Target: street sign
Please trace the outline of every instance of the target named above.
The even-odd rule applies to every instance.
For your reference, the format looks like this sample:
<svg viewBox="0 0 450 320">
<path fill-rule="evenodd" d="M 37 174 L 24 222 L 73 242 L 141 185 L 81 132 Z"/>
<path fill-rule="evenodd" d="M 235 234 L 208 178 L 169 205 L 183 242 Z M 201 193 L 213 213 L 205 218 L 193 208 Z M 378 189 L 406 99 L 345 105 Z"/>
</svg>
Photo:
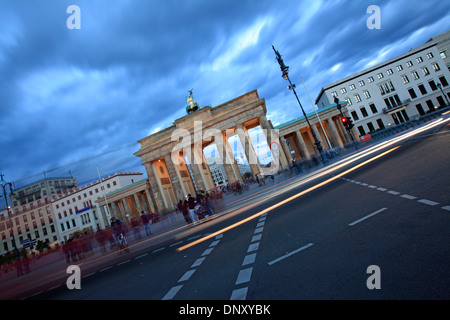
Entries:
<svg viewBox="0 0 450 320">
<path fill-rule="evenodd" d="M 29 239 L 24 239 L 26 240 L 21 240 L 20 242 L 23 248 L 27 248 L 30 247 L 35 246 L 36 242 L 36 239 L 31 240 Z"/>
</svg>

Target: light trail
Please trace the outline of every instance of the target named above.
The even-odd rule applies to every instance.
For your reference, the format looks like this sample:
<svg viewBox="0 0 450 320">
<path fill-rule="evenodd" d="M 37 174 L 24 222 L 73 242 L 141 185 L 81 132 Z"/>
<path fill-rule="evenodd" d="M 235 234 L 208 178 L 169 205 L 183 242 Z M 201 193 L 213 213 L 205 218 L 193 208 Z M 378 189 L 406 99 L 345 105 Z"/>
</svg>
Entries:
<svg viewBox="0 0 450 320">
<path fill-rule="evenodd" d="M 200 239 L 194 241 L 184 246 L 177 248 L 176 251 L 182 251 L 218 235 L 228 231 L 247 222 L 252 220 L 285 204 L 329 183 L 369 163 L 399 148 L 399 146 L 397 146 L 376 156 L 357 165 L 335 176 L 313 186 L 292 196 L 253 215 L 222 229 Z"/>
<path fill-rule="evenodd" d="M 294 188 L 323 176 L 335 171 L 365 157 L 395 144 L 406 139 L 444 123 L 450 121 L 450 117 L 446 119 L 440 118 L 419 128 L 413 130 L 369 148 L 337 162 L 330 167 L 325 168 L 305 179 L 288 187 L 290 189 Z M 228 231 L 260 216 L 265 213 L 273 210 L 293 200 L 327 184 L 375 160 L 384 156 L 400 147 L 399 145 L 367 160 L 337 175 L 311 187 L 253 215 L 231 225 L 204 237 L 194 241 L 176 249 L 179 252 L 205 241 L 217 235 Z M 238 209 L 239 213 L 245 211 L 245 209 L 253 207 L 262 203 L 264 201 L 260 201 L 253 205 L 248 205 L 243 208 Z M 270 198 L 283 192 L 286 188 L 269 197 Z"/>
</svg>

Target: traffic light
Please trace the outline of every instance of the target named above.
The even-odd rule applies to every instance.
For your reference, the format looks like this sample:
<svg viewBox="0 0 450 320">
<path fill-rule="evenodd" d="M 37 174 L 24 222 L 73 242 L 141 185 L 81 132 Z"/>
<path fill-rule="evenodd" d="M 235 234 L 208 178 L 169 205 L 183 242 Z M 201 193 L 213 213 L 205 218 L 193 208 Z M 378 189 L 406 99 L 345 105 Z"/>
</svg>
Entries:
<svg viewBox="0 0 450 320">
<path fill-rule="evenodd" d="M 342 117 L 341 120 L 344 126 L 347 130 L 350 130 L 354 125 L 351 118 L 349 117 Z"/>
<path fill-rule="evenodd" d="M 353 127 L 354 125 L 351 118 L 350 117 L 346 118 L 348 119 L 347 121 L 347 125 L 348 129 L 354 128 Z"/>
<path fill-rule="evenodd" d="M 342 117 L 341 120 L 345 128 L 348 129 L 349 119 L 348 117 Z"/>
</svg>

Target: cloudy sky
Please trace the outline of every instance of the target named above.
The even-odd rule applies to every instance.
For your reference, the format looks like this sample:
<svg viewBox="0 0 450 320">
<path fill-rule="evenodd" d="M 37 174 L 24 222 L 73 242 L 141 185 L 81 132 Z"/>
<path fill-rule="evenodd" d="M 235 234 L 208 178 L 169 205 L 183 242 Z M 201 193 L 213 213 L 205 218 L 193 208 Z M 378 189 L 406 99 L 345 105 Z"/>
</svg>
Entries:
<svg viewBox="0 0 450 320">
<path fill-rule="evenodd" d="M 268 117 L 275 125 L 300 116 L 301 112 L 293 94 L 287 89 L 271 46 L 275 46 L 290 69 L 291 80 L 295 83 L 305 111 L 312 111 L 311 102 L 301 82 L 303 77 L 312 100 L 316 98 L 322 86 L 405 52 L 434 36 L 450 29 L 450 2 L 437 0 L 385 0 L 379 1 L 345 0 L 321 1 L 285 0 L 64 0 L 0 0 L 0 170 L 8 181 L 14 181 L 17 185 L 43 178 L 43 171 L 48 176 L 64 176 L 70 173 L 81 182 L 97 178 L 97 166 L 102 174 L 118 171 L 145 171 L 139 159 L 132 154 L 140 148 L 137 140 L 172 124 L 175 119 L 185 115 L 187 91 L 193 89 L 195 100 L 203 106 L 220 104 L 255 89 L 266 102 Z M 378 5 L 381 11 L 381 30 L 369 30 L 365 24 L 371 14 L 366 12 L 369 5 Z M 80 7 L 80 29 L 69 29 L 66 22 L 72 16 L 66 10 L 72 4 Z"/>
</svg>

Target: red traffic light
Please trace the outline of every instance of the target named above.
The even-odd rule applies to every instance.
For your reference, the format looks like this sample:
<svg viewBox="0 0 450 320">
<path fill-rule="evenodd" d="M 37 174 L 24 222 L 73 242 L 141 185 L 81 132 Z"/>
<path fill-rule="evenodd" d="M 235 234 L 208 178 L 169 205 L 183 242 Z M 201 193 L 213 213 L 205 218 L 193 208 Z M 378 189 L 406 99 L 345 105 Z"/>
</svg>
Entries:
<svg viewBox="0 0 450 320">
<path fill-rule="evenodd" d="M 341 120 L 343 124 L 347 124 L 348 122 L 348 118 L 346 117 L 342 117 Z"/>
</svg>

